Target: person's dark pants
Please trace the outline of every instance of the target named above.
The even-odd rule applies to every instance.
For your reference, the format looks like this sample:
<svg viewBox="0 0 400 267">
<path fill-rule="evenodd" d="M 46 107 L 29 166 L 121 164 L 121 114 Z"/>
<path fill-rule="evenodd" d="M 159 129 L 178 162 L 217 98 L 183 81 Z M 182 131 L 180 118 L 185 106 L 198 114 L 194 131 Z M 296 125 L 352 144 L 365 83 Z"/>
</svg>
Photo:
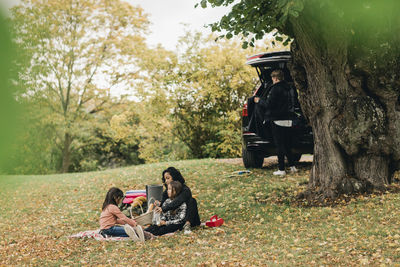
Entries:
<svg viewBox="0 0 400 267">
<path fill-rule="evenodd" d="M 189 221 L 192 227 L 199 226 L 201 223 L 199 215 L 198 210 L 197 202 L 195 198 L 191 198 L 189 202 L 187 204 L 187 209 L 186 220 L 184 221 Z"/>
<path fill-rule="evenodd" d="M 285 171 L 285 164 L 284 160 L 286 155 L 288 160 L 289 166 L 294 166 L 294 163 L 292 151 L 291 152 L 292 146 L 292 133 L 291 135 L 292 130 L 291 127 L 284 127 L 276 125 L 272 120 L 271 124 L 271 128 L 274 142 L 276 146 L 278 154 L 278 160 L 279 170 Z"/>
<path fill-rule="evenodd" d="M 101 230 L 100 232 L 103 236 L 105 235 L 110 236 L 125 237 L 129 237 L 127 233 L 125 231 L 123 226 L 113 226 L 109 228 Z"/>
<path fill-rule="evenodd" d="M 143 231 L 145 231 L 149 232 L 156 236 L 159 236 L 175 232 L 182 229 L 184 223 L 180 224 L 176 224 L 166 225 L 161 226 L 153 225 L 150 226 Z"/>
</svg>

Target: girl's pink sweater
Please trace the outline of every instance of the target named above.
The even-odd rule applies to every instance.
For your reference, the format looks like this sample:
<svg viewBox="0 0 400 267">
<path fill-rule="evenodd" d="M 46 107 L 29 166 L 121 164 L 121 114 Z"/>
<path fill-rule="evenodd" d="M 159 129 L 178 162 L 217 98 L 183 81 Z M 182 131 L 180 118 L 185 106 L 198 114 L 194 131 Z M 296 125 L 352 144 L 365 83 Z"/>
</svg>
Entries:
<svg viewBox="0 0 400 267">
<path fill-rule="evenodd" d="M 116 205 L 110 204 L 101 212 L 100 219 L 100 228 L 101 230 L 110 228 L 111 227 L 116 225 L 117 224 L 122 224 L 120 225 L 128 224 L 132 226 L 136 226 L 136 222 L 132 219 L 131 219 L 124 215 Z"/>
</svg>

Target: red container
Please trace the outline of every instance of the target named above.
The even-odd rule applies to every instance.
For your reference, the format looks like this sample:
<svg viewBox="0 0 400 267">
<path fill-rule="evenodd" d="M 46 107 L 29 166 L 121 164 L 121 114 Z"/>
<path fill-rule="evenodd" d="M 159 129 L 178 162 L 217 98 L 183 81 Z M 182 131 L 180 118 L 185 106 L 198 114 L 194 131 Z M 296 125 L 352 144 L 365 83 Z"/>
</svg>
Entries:
<svg viewBox="0 0 400 267">
<path fill-rule="evenodd" d="M 221 218 L 218 218 L 218 215 L 215 215 L 211 217 L 209 221 L 206 222 L 206 226 L 211 227 L 216 227 L 221 226 L 224 222 L 225 221 Z"/>
</svg>

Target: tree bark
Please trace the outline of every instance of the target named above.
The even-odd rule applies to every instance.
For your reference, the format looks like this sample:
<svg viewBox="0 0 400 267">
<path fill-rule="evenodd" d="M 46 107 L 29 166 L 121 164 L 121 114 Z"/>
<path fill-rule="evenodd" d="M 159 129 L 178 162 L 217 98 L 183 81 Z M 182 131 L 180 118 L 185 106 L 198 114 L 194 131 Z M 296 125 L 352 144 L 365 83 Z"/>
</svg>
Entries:
<svg viewBox="0 0 400 267">
<path fill-rule="evenodd" d="M 339 195 L 363 192 L 373 189 L 383 190 L 391 181 L 394 171 L 399 169 L 400 149 L 400 116 L 399 107 L 400 77 L 399 42 L 395 40 L 399 34 L 394 13 L 388 13 L 388 19 L 380 24 L 367 27 L 360 21 L 354 19 L 349 22 L 344 18 L 332 14 L 338 10 L 330 9 L 318 10 L 306 5 L 301 16 L 290 21 L 291 29 L 295 41 L 292 45 L 293 62 L 291 72 L 299 92 L 299 99 L 305 116 L 309 119 L 314 135 L 314 159 L 309 181 L 309 191 L 320 194 L 325 198 L 335 198 Z M 389 28 L 388 32 L 382 31 L 382 27 Z M 370 28 L 368 35 L 364 28 Z"/>
<path fill-rule="evenodd" d="M 70 158 L 71 154 L 71 150 L 70 149 L 72 141 L 72 137 L 69 133 L 65 133 L 64 138 L 64 143 L 62 153 L 62 165 L 61 172 L 63 173 L 67 173 L 71 164 L 71 160 Z"/>
</svg>

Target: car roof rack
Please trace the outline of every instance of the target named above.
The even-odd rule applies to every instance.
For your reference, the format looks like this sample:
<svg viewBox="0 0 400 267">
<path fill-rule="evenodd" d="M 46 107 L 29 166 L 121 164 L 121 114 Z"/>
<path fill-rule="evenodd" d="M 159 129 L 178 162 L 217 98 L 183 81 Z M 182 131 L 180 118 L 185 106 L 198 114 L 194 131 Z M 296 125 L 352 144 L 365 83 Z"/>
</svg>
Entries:
<svg viewBox="0 0 400 267">
<path fill-rule="evenodd" d="M 287 62 L 291 60 L 291 52 L 289 51 L 282 51 L 278 52 L 265 52 L 254 55 L 247 58 L 246 64 L 249 65 L 253 66 L 253 67 L 260 64 L 268 62 Z"/>
</svg>

